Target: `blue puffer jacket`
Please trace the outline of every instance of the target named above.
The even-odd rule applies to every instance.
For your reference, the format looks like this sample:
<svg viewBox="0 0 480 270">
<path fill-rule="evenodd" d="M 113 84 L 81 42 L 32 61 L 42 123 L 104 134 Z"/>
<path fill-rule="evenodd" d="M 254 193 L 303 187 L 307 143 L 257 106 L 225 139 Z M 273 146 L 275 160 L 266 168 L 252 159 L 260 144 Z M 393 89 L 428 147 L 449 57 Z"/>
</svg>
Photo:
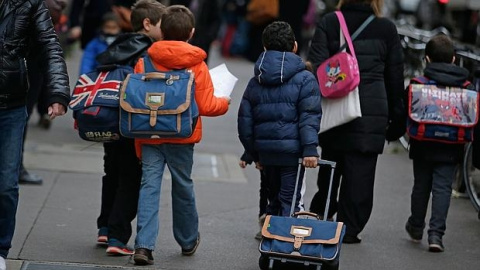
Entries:
<svg viewBox="0 0 480 270">
<path fill-rule="evenodd" d="M 321 115 L 320 94 L 317 82 L 313 74 L 305 69 L 305 65 L 300 57 L 290 52 L 268 51 L 261 54 L 255 65 L 255 77 L 250 80 L 242 99 L 238 115 L 238 127 L 239 137 L 247 153 L 251 155 L 255 161 L 259 161 L 262 165 L 287 166 L 296 166 L 299 158 L 317 156 L 318 134 Z"/>
</svg>

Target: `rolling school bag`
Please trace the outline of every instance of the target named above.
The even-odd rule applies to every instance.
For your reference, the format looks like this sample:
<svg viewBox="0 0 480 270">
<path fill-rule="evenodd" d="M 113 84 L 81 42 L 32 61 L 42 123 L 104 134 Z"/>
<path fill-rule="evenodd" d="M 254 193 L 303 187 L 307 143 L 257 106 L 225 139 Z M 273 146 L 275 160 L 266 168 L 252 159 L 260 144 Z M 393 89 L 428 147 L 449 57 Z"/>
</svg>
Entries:
<svg viewBox="0 0 480 270">
<path fill-rule="evenodd" d="M 315 265 L 317 270 L 321 269 L 322 265 L 327 264 L 333 266 L 338 264 L 341 245 L 345 232 L 345 225 L 341 222 L 326 221 L 330 200 L 334 170 L 337 163 L 324 160 L 318 160 L 318 165 L 326 165 L 332 167 L 328 194 L 323 221 L 320 219 L 317 214 L 308 212 L 300 212 L 294 213 L 296 198 L 301 167 L 301 162 L 299 165 L 292 203 L 289 217 L 268 215 L 265 220 L 262 230 L 262 238 L 259 248 L 261 255 L 259 262 L 260 269 L 273 269 L 275 261 L 303 264 L 304 266 Z"/>
<path fill-rule="evenodd" d="M 145 69 L 145 73 L 133 74 L 128 75 L 121 88 L 120 111 L 120 131 L 123 136 L 131 138 L 184 138 L 189 137 L 193 134 L 199 114 L 198 108 L 195 99 L 195 87 L 194 74 L 189 70 L 177 70 L 162 72 L 156 71 L 148 56 L 144 58 Z"/>
<path fill-rule="evenodd" d="M 133 73 L 133 68 L 129 66 L 106 65 L 98 67 L 95 71 L 80 75 L 73 91 L 69 105 L 73 112 L 73 117 L 75 120 L 75 125 L 81 138 L 88 141 L 101 142 L 111 142 L 120 140 L 119 123 L 119 100 L 120 98 L 119 91 L 121 83 L 129 74 Z"/>
<path fill-rule="evenodd" d="M 478 121 L 478 111 L 479 97 L 477 92 L 473 90 L 465 89 L 471 84 L 467 81 L 462 87 L 447 87 L 436 85 L 436 82 L 424 77 L 417 77 L 412 80 L 408 90 L 408 107 L 407 132 L 410 137 L 420 141 L 433 141 L 454 144 L 460 144 L 469 142 L 473 140 L 473 130 Z"/>
</svg>

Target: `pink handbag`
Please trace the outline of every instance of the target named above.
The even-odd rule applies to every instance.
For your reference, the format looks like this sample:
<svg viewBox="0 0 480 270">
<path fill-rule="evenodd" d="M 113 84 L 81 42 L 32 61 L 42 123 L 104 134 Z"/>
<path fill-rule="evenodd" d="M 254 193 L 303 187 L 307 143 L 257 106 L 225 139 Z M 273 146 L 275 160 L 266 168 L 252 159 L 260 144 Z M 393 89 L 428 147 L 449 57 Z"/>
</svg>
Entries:
<svg viewBox="0 0 480 270">
<path fill-rule="evenodd" d="M 359 85 L 360 79 L 359 69 L 353 44 L 343 15 L 339 10 L 334 13 L 336 14 L 340 24 L 340 37 L 341 42 L 340 46 L 342 47 L 343 43 L 343 36 L 344 36 L 351 54 L 346 52 L 346 47 L 342 50 L 326 60 L 321 64 L 317 70 L 317 75 L 319 83 L 319 86 L 322 96 L 326 98 L 338 98 L 346 96 L 350 92 L 352 91 Z M 371 15 L 364 23 L 354 34 L 354 38 L 374 19 Z"/>
</svg>

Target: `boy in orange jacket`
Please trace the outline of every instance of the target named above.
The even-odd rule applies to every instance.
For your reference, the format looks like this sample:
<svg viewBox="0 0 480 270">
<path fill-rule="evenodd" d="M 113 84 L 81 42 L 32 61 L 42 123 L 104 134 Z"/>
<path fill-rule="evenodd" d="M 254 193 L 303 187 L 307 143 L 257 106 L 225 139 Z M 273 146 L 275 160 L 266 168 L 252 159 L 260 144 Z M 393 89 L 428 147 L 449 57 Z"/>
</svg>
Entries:
<svg viewBox="0 0 480 270">
<path fill-rule="evenodd" d="M 164 168 L 167 164 L 172 176 L 172 193 L 173 231 L 175 239 L 180 246 L 183 255 L 189 256 L 194 254 L 200 242 L 200 236 L 198 230 L 198 216 L 196 208 L 193 184 L 191 177 L 193 158 L 194 144 L 201 140 L 202 124 L 200 116 L 191 137 L 187 138 L 163 139 L 136 139 L 137 154 L 141 157 L 143 174 L 137 216 L 137 234 L 135 242 L 135 249 L 134 260 L 137 265 L 144 265 L 153 264 L 154 260 L 152 255 L 158 234 L 159 222 L 158 216 L 161 186 Z M 195 99 L 201 116 L 217 116 L 225 114 L 228 109 L 230 98 L 217 97 L 213 96 L 213 86 L 207 65 L 204 61 L 207 55 L 203 50 L 186 42 L 194 35 L 194 15 L 184 6 L 173 5 L 167 8 L 166 14 L 162 17 L 161 28 L 163 40 L 154 43 L 147 52 L 156 70 L 165 71 L 176 69 L 190 69 L 195 75 Z M 144 73 L 143 59 L 140 59 L 135 68 L 135 73 Z"/>
</svg>

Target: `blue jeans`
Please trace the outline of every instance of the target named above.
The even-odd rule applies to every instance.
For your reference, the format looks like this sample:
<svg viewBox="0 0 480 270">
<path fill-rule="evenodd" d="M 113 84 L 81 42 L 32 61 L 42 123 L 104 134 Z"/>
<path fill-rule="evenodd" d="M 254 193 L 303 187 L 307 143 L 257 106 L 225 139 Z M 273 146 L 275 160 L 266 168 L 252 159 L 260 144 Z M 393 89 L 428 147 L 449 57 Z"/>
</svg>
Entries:
<svg viewBox="0 0 480 270">
<path fill-rule="evenodd" d="M 172 180 L 172 192 L 173 232 L 175 239 L 180 246 L 185 249 L 191 248 L 195 245 L 198 234 L 198 215 L 196 207 L 193 182 L 191 178 L 191 174 L 193 165 L 193 158 L 194 144 L 162 144 L 158 145 L 142 145 L 142 169 L 143 175 L 141 184 L 137 215 L 137 234 L 135 242 L 135 248 L 145 248 L 154 251 L 159 229 L 159 206 L 163 174 L 166 164 L 171 172 Z"/>
<path fill-rule="evenodd" d="M 414 180 L 414 184 L 411 196 L 411 215 L 408 220 L 409 224 L 416 229 L 421 230 L 425 227 L 425 219 L 427 212 L 428 205 L 431 192 L 432 196 L 431 217 L 429 223 L 428 235 L 437 235 L 442 237 L 446 229 L 446 220 L 451 199 L 452 187 L 453 180 L 455 177 L 455 170 L 456 164 L 452 163 L 445 163 L 425 161 L 420 159 L 413 159 Z"/>
<path fill-rule="evenodd" d="M 17 209 L 19 193 L 18 183 L 22 152 L 23 137 L 27 116 L 26 108 L 24 106 L 19 108 L 0 110 L 0 256 L 6 258 L 11 247 L 11 242 L 14 234 L 15 226 L 15 218 Z"/>
</svg>

